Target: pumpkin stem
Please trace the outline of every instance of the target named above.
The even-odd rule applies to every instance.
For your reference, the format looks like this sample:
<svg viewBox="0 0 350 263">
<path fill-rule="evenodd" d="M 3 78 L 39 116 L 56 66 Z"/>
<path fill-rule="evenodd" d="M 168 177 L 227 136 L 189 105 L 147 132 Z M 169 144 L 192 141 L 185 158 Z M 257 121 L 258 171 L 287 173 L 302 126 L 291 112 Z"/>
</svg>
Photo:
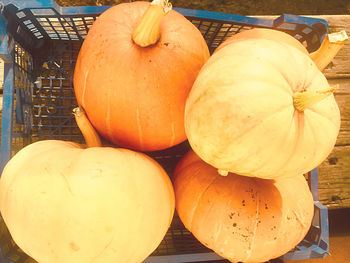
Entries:
<svg viewBox="0 0 350 263">
<path fill-rule="evenodd" d="M 230 171 L 219 169 L 218 170 L 219 175 L 223 176 L 227 176 L 229 172 Z"/>
<path fill-rule="evenodd" d="M 334 93 L 334 91 L 338 88 L 338 84 L 337 86 L 327 88 L 322 90 L 314 90 L 294 93 L 293 98 L 293 104 L 296 110 L 302 112 L 307 108 L 320 101 L 324 99 L 330 95 Z"/>
<path fill-rule="evenodd" d="M 320 71 L 323 71 L 336 55 L 343 46 L 348 38 L 348 37 L 345 30 L 342 30 L 342 31 L 334 33 L 328 34 L 323 41 L 319 49 L 316 51 L 310 54 L 311 59 L 315 62 Z"/>
<path fill-rule="evenodd" d="M 79 128 L 83 135 L 88 148 L 93 147 L 101 147 L 102 145 L 100 138 L 98 134 L 87 117 L 83 108 L 82 107 L 78 107 L 73 109 L 73 113 L 75 117 L 76 122 Z"/>
<path fill-rule="evenodd" d="M 142 47 L 146 47 L 155 44 L 159 40 L 160 36 L 160 25 L 161 21 L 166 14 L 172 9 L 171 3 L 166 0 L 153 0 L 134 30 L 133 33 L 132 38 L 135 43 Z"/>
</svg>

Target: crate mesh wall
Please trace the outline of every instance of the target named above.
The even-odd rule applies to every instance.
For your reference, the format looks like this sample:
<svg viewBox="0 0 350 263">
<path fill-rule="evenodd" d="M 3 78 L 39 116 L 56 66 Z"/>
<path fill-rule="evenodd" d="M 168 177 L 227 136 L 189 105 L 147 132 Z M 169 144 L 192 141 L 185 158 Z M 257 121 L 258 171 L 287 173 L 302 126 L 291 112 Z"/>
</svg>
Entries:
<svg viewBox="0 0 350 263">
<path fill-rule="evenodd" d="M 35 77 L 36 79 L 33 92 L 33 114 L 32 137 L 32 141 L 47 139 L 69 140 L 82 143 L 82 136 L 75 122 L 72 111 L 77 105 L 74 93 L 73 84 L 73 74 L 75 63 L 80 45 L 81 44 L 67 41 L 60 42 L 52 42 L 46 53 L 35 56 L 36 69 L 35 70 Z"/>
<path fill-rule="evenodd" d="M 234 24 L 232 23 L 225 23 L 207 20 L 201 20 L 194 18 L 189 18 L 190 21 L 199 29 L 207 43 L 208 46 L 211 53 L 215 50 L 217 46 L 228 38 L 237 33 L 244 30 L 252 29 L 254 27 Z"/>
<path fill-rule="evenodd" d="M 33 84 L 32 83 L 31 77 L 33 66 L 33 59 L 31 55 L 17 43 L 15 43 L 13 58 L 14 56 L 14 91 L 15 89 L 14 98 L 14 120 L 13 125 L 12 148 L 12 154 L 16 153 L 19 150 L 24 146 L 30 143 L 31 117 L 31 105 L 28 105 L 28 107 L 23 107 L 22 103 L 24 102 L 25 98 L 30 98 Z"/>
</svg>

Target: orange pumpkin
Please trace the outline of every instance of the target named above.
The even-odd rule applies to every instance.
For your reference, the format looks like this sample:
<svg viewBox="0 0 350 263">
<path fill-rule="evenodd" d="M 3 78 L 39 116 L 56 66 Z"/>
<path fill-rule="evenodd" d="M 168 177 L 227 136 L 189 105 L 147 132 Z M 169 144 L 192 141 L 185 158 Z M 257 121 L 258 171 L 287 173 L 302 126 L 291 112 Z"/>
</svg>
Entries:
<svg viewBox="0 0 350 263">
<path fill-rule="evenodd" d="M 273 29 L 263 28 L 253 28 L 255 29 L 245 30 L 240 32 L 240 33 L 232 35 L 232 36 L 225 40 L 222 44 L 218 46 L 215 52 L 230 44 L 235 41 L 250 39 L 265 39 L 277 41 L 281 43 L 289 44 L 290 45 L 296 48 L 302 52 L 308 55 L 309 54 L 307 50 L 300 41 L 288 34 L 284 32 Z"/>
<path fill-rule="evenodd" d="M 209 57 L 209 52 L 205 41 L 198 29 L 188 20 L 178 12 L 170 10 L 166 0 L 154 1 L 151 5 L 147 2 L 136 2 L 120 4 L 113 7 L 104 12 L 95 22 L 91 28 L 82 46 L 78 57 L 74 75 L 74 84 L 75 92 L 79 105 L 82 105 L 93 125 L 101 135 L 117 145 L 143 151 L 150 151 L 164 149 L 182 142 L 186 139 L 184 128 L 184 113 L 185 101 L 196 77 L 201 67 Z"/>
<path fill-rule="evenodd" d="M 263 262 L 281 256 L 297 245 L 305 236 L 311 224 L 313 216 L 313 198 L 303 175 L 275 180 L 270 180 L 241 176 L 231 173 L 226 176 L 219 175 L 216 169 L 203 161 L 192 151 L 185 155 L 176 168 L 173 180 L 176 202 L 176 209 L 186 228 L 203 244 L 231 262 Z"/>
<path fill-rule="evenodd" d="M 232 42 L 219 50 L 204 65 L 195 82 L 186 103 L 185 116 L 185 130 L 192 148 L 204 161 L 221 170 L 248 176 L 255 176 L 266 179 L 305 173 L 316 167 L 327 157 L 334 147 L 340 126 L 340 112 L 333 95 L 335 88 L 329 86 L 327 80 L 319 70 L 309 56 L 292 46 L 272 40 L 252 38 Z"/>
<path fill-rule="evenodd" d="M 160 165 L 144 154 L 121 148 L 97 147 L 100 141 L 95 139 L 92 131 L 89 127 L 83 131 L 89 145 L 95 145 L 95 147 L 84 149 L 76 143 L 50 140 L 36 142 L 19 151 L 6 165 L 0 180 L 0 208 L 2 216 L 16 244 L 26 253 L 40 263 L 58 263 L 99 262 L 110 263 L 121 262 L 140 263 L 155 250 L 163 238 L 171 223 L 175 207 L 174 194 L 170 179 Z M 78 121 L 80 127 L 88 125 L 83 119 Z"/>
</svg>

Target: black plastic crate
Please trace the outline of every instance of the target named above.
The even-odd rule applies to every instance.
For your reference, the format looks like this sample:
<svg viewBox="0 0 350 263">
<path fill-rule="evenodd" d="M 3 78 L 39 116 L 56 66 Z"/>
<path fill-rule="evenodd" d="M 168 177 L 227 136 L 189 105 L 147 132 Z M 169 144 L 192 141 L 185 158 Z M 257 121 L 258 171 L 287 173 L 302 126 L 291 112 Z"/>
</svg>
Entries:
<svg viewBox="0 0 350 263">
<path fill-rule="evenodd" d="M 73 86 L 73 72 L 80 47 L 90 27 L 99 15 L 109 7 L 60 7 L 52 0 L 0 0 L 2 7 L 0 19 L 0 54 L 5 60 L 4 96 L 1 138 L 1 171 L 13 154 L 26 145 L 39 140 L 50 139 L 69 140 L 83 143 L 83 138 L 75 122 L 72 110 L 77 106 Z M 325 20 L 291 15 L 283 15 L 273 20 L 212 12 L 175 8 L 197 26 L 202 33 L 211 52 L 225 39 L 238 32 L 256 27 L 272 28 L 289 33 L 306 46 L 309 51 L 316 51 L 328 30 L 328 26 Z M 198 242 L 191 233 L 187 231 L 175 213 L 171 227 L 159 246 L 145 262 L 149 263 L 218 261 L 223 259 Z M 309 176 L 309 184 L 315 200 L 315 213 L 312 226 L 306 238 L 296 248 L 284 255 L 282 259 L 303 259 L 324 257 L 329 251 L 328 215 L 327 208 L 318 202 L 318 176 L 316 168 Z M 33 262 L 15 246 L 0 217 L 1 230 L 0 249 L 0 262 Z M 171 175 L 177 163 L 190 148 L 187 142 L 166 150 L 149 153 Z"/>
</svg>

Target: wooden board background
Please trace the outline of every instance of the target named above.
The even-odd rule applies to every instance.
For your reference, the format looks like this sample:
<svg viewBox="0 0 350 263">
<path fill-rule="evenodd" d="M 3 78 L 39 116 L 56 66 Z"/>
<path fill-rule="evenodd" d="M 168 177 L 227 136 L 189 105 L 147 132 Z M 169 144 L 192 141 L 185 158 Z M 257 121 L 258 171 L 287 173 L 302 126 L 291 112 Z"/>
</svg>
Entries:
<svg viewBox="0 0 350 263">
<path fill-rule="evenodd" d="M 341 127 L 335 148 L 328 158 L 319 166 L 319 193 L 320 201 L 329 208 L 341 208 L 350 207 L 350 39 L 330 64 L 324 72 L 331 85 L 339 84 L 339 90 L 335 93 L 335 97 L 338 103 L 341 113 Z M 330 27 L 330 31 L 337 31 L 345 29 L 350 35 L 350 15 L 333 15 L 331 16 L 314 16 L 328 20 Z M 3 63 L 0 61 L 0 87 L 2 87 L 2 75 Z M 2 102 L 2 96 L 0 99 Z"/>
<path fill-rule="evenodd" d="M 329 208 L 341 208 L 350 207 L 350 40 L 348 40 L 344 46 L 330 64 L 324 71 L 326 77 L 328 78 L 331 85 L 339 84 L 339 88 L 336 92 L 335 97 L 341 112 L 341 129 L 334 150 L 327 159 L 320 165 L 319 170 L 320 174 L 319 181 L 319 193 L 320 201 Z M 350 36 L 350 15 L 335 15 L 331 16 L 316 16 L 325 19 L 329 22 L 331 32 L 345 30 Z"/>
</svg>

